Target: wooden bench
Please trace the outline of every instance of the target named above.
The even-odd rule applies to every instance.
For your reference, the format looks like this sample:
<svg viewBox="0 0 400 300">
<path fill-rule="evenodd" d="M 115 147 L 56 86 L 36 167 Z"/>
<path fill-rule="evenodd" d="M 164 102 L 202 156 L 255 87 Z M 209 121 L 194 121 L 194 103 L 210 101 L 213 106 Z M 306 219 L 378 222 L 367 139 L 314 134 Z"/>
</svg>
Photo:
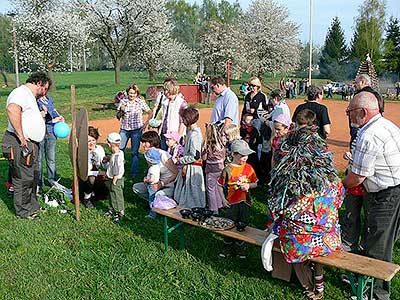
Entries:
<svg viewBox="0 0 400 300">
<path fill-rule="evenodd" d="M 393 278 L 400 269 L 399 265 L 343 251 L 338 251 L 328 256 L 312 258 L 311 261 L 344 270 L 353 273 L 359 274 L 357 283 L 349 275 L 352 289 L 358 300 L 363 300 L 363 294 L 368 293 L 369 297 L 368 299 L 372 299 L 373 292 L 374 278 L 389 281 Z M 152 209 L 158 214 L 164 216 L 164 226 L 163 224 L 165 254 L 168 250 L 168 239 L 170 234 L 178 228 L 180 232 L 179 239 L 179 248 L 184 249 L 184 238 L 183 225 L 186 224 L 207 229 L 191 219 L 183 219 L 180 214 L 178 208 L 168 210 Z M 268 233 L 262 230 L 247 226 L 245 231 L 239 232 L 234 228 L 229 230 L 217 231 L 212 231 L 218 234 L 240 240 L 254 245 L 261 246 L 266 238 Z M 169 218 L 178 222 L 174 225 L 169 227 L 168 222 Z M 274 247 L 274 251 L 279 252 L 280 249 Z"/>
<path fill-rule="evenodd" d="M 113 102 L 97 102 L 96 104 L 101 107 L 100 108 L 104 113 L 105 109 L 116 109 L 115 103 Z"/>
</svg>

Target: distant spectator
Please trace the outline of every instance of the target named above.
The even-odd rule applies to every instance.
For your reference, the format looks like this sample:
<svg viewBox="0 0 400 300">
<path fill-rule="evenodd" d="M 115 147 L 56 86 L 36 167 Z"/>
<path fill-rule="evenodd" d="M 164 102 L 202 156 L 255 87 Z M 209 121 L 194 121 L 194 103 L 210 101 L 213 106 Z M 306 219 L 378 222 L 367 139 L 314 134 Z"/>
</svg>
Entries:
<svg viewBox="0 0 400 300">
<path fill-rule="evenodd" d="M 326 139 L 330 133 L 330 124 L 331 124 L 329 116 L 327 107 L 319 103 L 323 98 L 323 90 L 320 86 L 312 85 L 308 88 L 307 94 L 307 98 L 306 103 L 299 105 L 296 109 L 291 120 L 296 123 L 296 118 L 298 113 L 304 109 L 309 109 L 316 114 L 316 118 L 317 126 L 319 127 L 318 132 L 322 138 Z"/>
<path fill-rule="evenodd" d="M 267 110 L 267 102 L 265 94 L 261 92 L 262 88 L 261 81 L 256 77 L 252 77 L 249 81 L 250 92 L 245 96 L 243 108 L 241 118 L 243 122 L 244 115 L 251 114 L 253 117 L 254 126 L 260 131 L 261 123 L 258 117 L 260 117 L 259 112 Z"/>
<path fill-rule="evenodd" d="M 329 80 L 327 83 L 327 89 L 328 89 L 326 98 L 329 99 L 327 98 L 332 98 L 333 96 L 333 86 L 331 82 Z"/>
<path fill-rule="evenodd" d="M 122 138 L 120 146 L 122 151 L 126 149 L 129 139 L 131 140 L 131 161 L 130 176 L 134 177 L 139 175 L 139 152 L 140 141 L 143 129 L 146 128 L 147 124 L 152 116 L 152 112 L 145 100 L 141 98 L 139 89 L 137 85 L 130 85 L 126 90 L 129 98 L 121 101 L 117 109 L 124 112 L 124 113 L 120 121 L 120 134 Z M 143 119 L 143 113 L 148 113 L 145 122 Z"/>
</svg>

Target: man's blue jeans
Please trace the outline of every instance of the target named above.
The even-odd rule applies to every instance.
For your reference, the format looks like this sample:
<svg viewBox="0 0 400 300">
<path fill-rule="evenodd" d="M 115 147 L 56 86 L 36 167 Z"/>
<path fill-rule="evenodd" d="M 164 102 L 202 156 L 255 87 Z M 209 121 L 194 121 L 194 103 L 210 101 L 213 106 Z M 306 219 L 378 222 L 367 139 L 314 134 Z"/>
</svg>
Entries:
<svg viewBox="0 0 400 300">
<path fill-rule="evenodd" d="M 130 176 L 134 177 L 139 175 L 139 153 L 140 141 L 142 133 L 141 128 L 133 130 L 126 130 L 122 129 L 120 130 L 120 134 L 122 139 L 120 147 L 121 150 L 125 152 L 125 149 L 130 138 L 131 140 L 131 152 L 132 158 L 131 163 Z"/>
<path fill-rule="evenodd" d="M 42 161 L 45 154 L 47 170 L 47 177 L 49 185 L 52 186 L 58 179 L 56 168 L 56 143 L 57 139 L 54 133 L 47 133 L 41 143 L 40 141 L 39 160 L 39 178 L 38 183 L 39 187 L 42 187 L 44 183 L 42 165 Z"/>
</svg>

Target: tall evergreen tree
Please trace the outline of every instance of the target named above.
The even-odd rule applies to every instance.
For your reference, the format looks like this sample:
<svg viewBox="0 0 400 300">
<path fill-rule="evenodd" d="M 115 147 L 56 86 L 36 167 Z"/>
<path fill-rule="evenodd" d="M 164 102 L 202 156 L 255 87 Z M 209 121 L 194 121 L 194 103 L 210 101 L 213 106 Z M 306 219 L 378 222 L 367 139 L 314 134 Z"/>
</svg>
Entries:
<svg viewBox="0 0 400 300">
<path fill-rule="evenodd" d="M 388 23 L 386 30 L 386 36 L 384 44 L 384 57 L 383 68 L 388 71 L 398 73 L 400 72 L 400 23 L 397 18 L 391 17 Z"/>
<path fill-rule="evenodd" d="M 343 73 L 342 71 L 343 67 L 343 62 L 347 56 L 347 49 L 345 41 L 344 33 L 341 27 L 339 18 L 335 17 L 332 22 L 331 26 L 329 29 L 326 37 L 324 46 L 322 50 L 320 62 L 320 71 L 322 76 L 332 79 L 337 80 L 342 79 Z"/>
<path fill-rule="evenodd" d="M 385 0 L 365 0 L 359 9 L 359 14 L 355 22 L 355 31 L 351 43 L 351 48 L 350 55 L 352 59 L 363 61 L 366 59 L 366 55 L 369 54 L 378 73 L 381 68 L 381 57 L 382 59 L 381 47 L 383 40 L 383 35 L 385 24 Z"/>
</svg>

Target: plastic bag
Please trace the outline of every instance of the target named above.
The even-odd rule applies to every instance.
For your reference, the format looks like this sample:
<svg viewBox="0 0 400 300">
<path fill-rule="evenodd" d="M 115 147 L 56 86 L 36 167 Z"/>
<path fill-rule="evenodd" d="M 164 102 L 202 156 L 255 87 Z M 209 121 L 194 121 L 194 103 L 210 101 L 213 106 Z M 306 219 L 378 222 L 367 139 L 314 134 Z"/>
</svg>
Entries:
<svg viewBox="0 0 400 300">
<path fill-rule="evenodd" d="M 172 199 L 166 196 L 162 195 L 157 195 L 154 200 L 152 206 L 154 208 L 156 208 L 164 210 L 168 210 L 176 207 L 177 205 L 177 203 Z"/>
</svg>

